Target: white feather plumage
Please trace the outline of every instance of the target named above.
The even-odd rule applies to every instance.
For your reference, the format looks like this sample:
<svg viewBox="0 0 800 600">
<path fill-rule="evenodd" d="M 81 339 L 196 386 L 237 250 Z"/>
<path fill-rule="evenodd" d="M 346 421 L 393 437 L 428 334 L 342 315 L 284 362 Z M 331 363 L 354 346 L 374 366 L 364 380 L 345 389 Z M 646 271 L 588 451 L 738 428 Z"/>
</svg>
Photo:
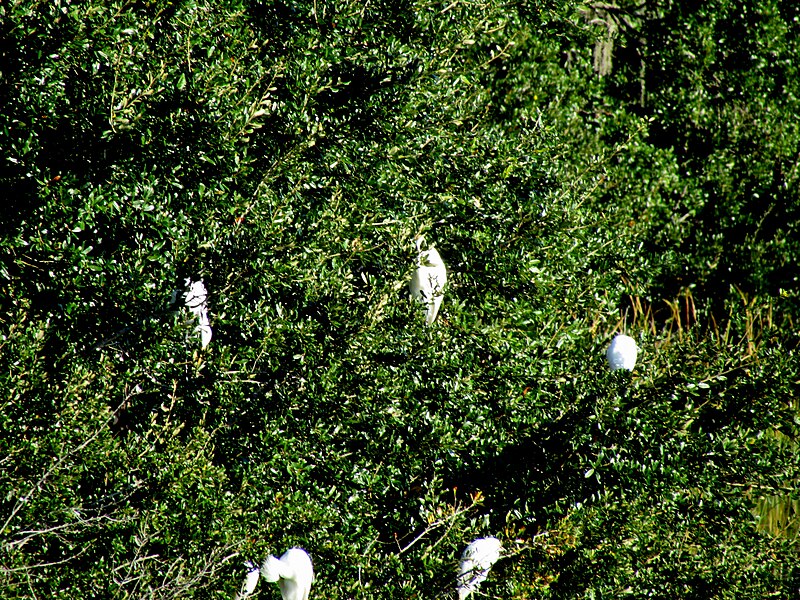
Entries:
<svg viewBox="0 0 800 600">
<path fill-rule="evenodd" d="M 606 355 L 611 370 L 625 369 L 630 371 L 634 368 L 636 363 L 638 350 L 635 340 L 631 337 L 623 334 L 618 334 L 611 342 L 607 350 Z"/>
<path fill-rule="evenodd" d="M 200 333 L 201 341 L 201 347 L 206 348 L 211 341 L 213 333 L 210 325 L 210 321 L 205 304 L 197 314 L 198 320 L 198 324 L 194 330 Z"/>
<path fill-rule="evenodd" d="M 426 306 L 426 324 L 430 326 L 436 318 L 443 299 L 444 290 L 447 280 L 447 271 L 444 263 L 438 251 L 432 246 L 422 252 L 421 247 L 424 241 L 424 237 L 418 235 L 415 241 L 418 253 L 417 266 L 409 286 L 410 297 Z"/>
<path fill-rule="evenodd" d="M 210 323 L 207 304 L 208 292 L 202 280 L 194 281 L 190 278 L 186 278 L 184 282 L 186 290 L 182 295 L 185 307 L 197 318 L 197 325 L 194 331 L 199 334 L 202 348 L 206 348 L 212 339 L 213 333 Z M 176 290 L 172 292 L 170 304 L 174 304 L 177 300 L 180 291 Z"/>
<path fill-rule="evenodd" d="M 482 582 L 486 579 L 491 568 L 500 557 L 502 546 L 500 541 L 495 537 L 478 538 L 470 543 L 462 553 L 457 581 L 458 600 L 464 600 L 468 595 L 477 590 Z"/>
<path fill-rule="evenodd" d="M 279 558 L 270 555 L 261 565 L 261 575 L 266 581 L 278 583 L 283 600 L 308 600 L 311 586 L 314 578 L 312 562 L 306 551 L 300 548 L 290 548 Z"/>
<path fill-rule="evenodd" d="M 192 282 L 191 278 L 185 278 L 185 284 L 188 289 L 185 295 L 185 304 L 190 311 L 198 317 L 200 312 L 205 307 L 208 294 L 202 280 Z"/>
<path fill-rule="evenodd" d="M 259 567 L 250 561 L 246 561 L 245 564 L 248 570 L 245 580 L 239 593 L 234 598 L 234 600 L 244 600 L 252 594 L 259 580 Z"/>
</svg>

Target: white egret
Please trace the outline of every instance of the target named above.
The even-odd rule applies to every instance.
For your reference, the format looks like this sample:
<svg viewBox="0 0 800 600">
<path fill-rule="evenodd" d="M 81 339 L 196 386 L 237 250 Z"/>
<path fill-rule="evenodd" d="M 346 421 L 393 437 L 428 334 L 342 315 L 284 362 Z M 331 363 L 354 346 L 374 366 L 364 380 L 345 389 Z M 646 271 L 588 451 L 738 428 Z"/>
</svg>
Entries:
<svg viewBox="0 0 800 600">
<path fill-rule="evenodd" d="M 194 330 L 200 333 L 201 343 L 202 348 L 206 348 L 212 339 L 212 330 L 206 307 L 204 305 L 197 315 L 198 319 L 198 324 Z"/>
<path fill-rule="evenodd" d="M 471 593 L 477 590 L 482 582 L 486 579 L 491 568 L 500 557 L 502 546 L 500 541 L 495 537 L 478 538 L 470 543 L 462 553 L 457 580 L 457 591 L 459 600 L 463 600 Z"/>
<path fill-rule="evenodd" d="M 611 342 L 607 350 L 606 354 L 611 370 L 616 370 L 620 369 L 633 370 L 636 363 L 638 349 L 635 340 L 631 337 L 624 334 L 618 334 Z"/>
<path fill-rule="evenodd" d="M 312 562 L 306 551 L 300 548 L 290 548 L 279 558 L 270 555 L 262 564 L 260 571 L 261 575 L 266 581 L 278 583 L 283 600 L 308 600 L 311 586 L 314 578 Z"/>
<path fill-rule="evenodd" d="M 191 278 L 185 278 L 185 285 L 188 289 L 185 295 L 184 302 L 188 309 L 194 314 L 199 317 L 201 312 L 206 306 L 206 302 L 208 293 L 201 279 L 192 283 Z"/>
<path fill-rule="evenodd" d="M 432 324 L 436 317 L 443 298 L 444 288 L 447 281 L 447 273 L 445 265 L 437 250 L 432 245 L 426 250 L 422 252 L 421 247 L 425 240 L 420 234 L 415 240 L 418 254 L 417 261 L 417 266 L 409 286 L 410 296 L 417 301 L 426 305 L 426 325 Z"/>
<path fill-rule="evenodd" d="M 259 578 L 259 567 L 250 561 L 246 561 L 244 565 L 248 568 L 246 578 L 239 593 L 237 593 L 233 600 L 244 600 L 253 593 L 258 582 Z"/>
<path fill-rule="evenodd" d="M 197 318 L 198 324 L 195 328 L 195 332 L 199 334 L 202 348 L 206 348 L 210 342 L 213 334 L 208 313 L 207 301 L 208 293 L 206 288 L 202 280 L 194 281 L 190 278 L 186 278 L 184 282 L 186 291 L 181 294 L 186 308 Z M 174 304 L 176 302 L 180 292 L 176 290 L 172 292 L 170 304 Z"/>
</svg>

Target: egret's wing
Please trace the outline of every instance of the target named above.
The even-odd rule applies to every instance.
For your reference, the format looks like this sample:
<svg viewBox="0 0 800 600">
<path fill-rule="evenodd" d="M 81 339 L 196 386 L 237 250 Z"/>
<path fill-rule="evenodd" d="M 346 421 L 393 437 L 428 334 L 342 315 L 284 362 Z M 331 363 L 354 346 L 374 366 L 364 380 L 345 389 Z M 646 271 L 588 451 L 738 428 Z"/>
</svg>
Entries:
<svg viewBox="0 0 800 600">
<path fill-rule="evenodd" d="M 446 271 L 444 265 L 429 268 L 427 275 L 430 292 L 430 298 L 427 312 L 426 323 L 430 325 L 435 320 L 443 300 L 444 288 L 447 280 Z"/>
<path fill-rule="evenodd" d="M 417 266 L 409 286 L 409 291 L 412 298 L 421 303 L 426 305 L 426 324 L 430 325 L 435 320 L 442 302 L 444 290 L 447 279 L 447 274 L 445 266 L 436 248 L 431 248 L 418 254 L 417 261 Z"/>
<path fill-rule="evenodd" d="M 312 581 L 298 578 L 299 579 L 281 579 L 278 583 L 281 590 L 282 598 L 285 600 L 308 600 L 310 594 L 311 582 Z"/>
<path fill-rule="evenodd" d="M 295 580 L 307 582 L 309 588 L 314 579 L 313 565 L 310 557 L 306 551 L 300 548 L 290 548 L 281 558 L 290 564 L 295 573 Z"/>
<path fill-rule="evenodd" d="M 426 324 L 429 325 L 433 323 L 436 318 L 443 299 L 443 295 L 435 295 L 432 299 L 428 306 L 426 314 Z"/>
<path fill-rule="evenodd" d="M 273 556 L 268 556 L 262 564 L 260 570 L 261 575 L 267 582 L 277 582 L 282 579 L 292 579 L 294 576 L 294 571 L 289 564 Z"/>
<path fill-rule="evenodd" d="M 637 358 L 638 349 L 635 340 L 629 336 L 621 334 L 615 337 L 611 342 L 607 350 L 606 355 L 611 370 L 617 370 L 621 369 L 632 370 L 635 366 Z"/>
<path fill-rule="evenodd" d="M 278 583 L 284 600 L 308 600 L 311 586 L 314 578 L 312 562 L 307 552 L 299 548 L 292 548 L 283 554 L 280 559 L 272 563 L 275 571 L 279 571 L 279 579 Z"/>
<path fill-rule="evenodd" d="M 500 557 L 501 545 L 498 539 L 489 537 L 476 540 L 469 544 L 462 554 L 457 581 L 457 589 L 460 600 L 465 598 L 479 587 L 482 582 L 487 578 L 489 571 L 493 565 Z"/>
<path fill-rule="evenodd" d="M 429 296 L 430 295 L 424 275 L 424 268 L 421 267 L 416 269 L 412 277 L 412 279 L 409 285 L 409 294 L 413 300 L 424 303 L 428 302 Z"/>
<path fill-rule="evenodd" d="M 212 330 L 206 307 L 202 306 L 198 316 L 198 324 L 195 330 L 200 333 L 202 348 L 206 348 L 212 339 Z"/>
<path fill-rule="evenodd" d="M 239 593 L 234 598 L 234 600 L 244 600 L 252 594 L 257 584 L 259 577 L 259 567 L 255 566 L 251 561 L 246 561 L 245 565 L 248 569 L 246 578 Z"/>
<path fill-rule="evenodd" d="M 202 280 L 191 283 L 185 297 L 185 304 L 190 311 L 197 316 L 205 306 L 208 294 Z"/>
</svg>

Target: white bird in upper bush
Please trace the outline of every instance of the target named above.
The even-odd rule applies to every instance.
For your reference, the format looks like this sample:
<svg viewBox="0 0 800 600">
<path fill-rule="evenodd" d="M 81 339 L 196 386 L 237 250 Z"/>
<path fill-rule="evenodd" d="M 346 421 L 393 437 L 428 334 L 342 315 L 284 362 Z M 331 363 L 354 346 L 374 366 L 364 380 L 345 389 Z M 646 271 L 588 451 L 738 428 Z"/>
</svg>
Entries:
<svg viewBox="0 0 800 600">
<path fill-rule="evenodd" d="M 415 240 L 418 254 L 417 261 L 417 266 L 409 286 L 410 296 L 417 301 L 426 305 L 426 324 L 430 326 L 436 318 L 443 299 L 444 288 L 447 281 L 447 273 L 445 265 L 437 250 L 432 245 L 426 250 L 422 252 L 421 247 L 425 240 L 420 234 Z"/>
<path fill-rule="evenodd" d="M 486 579 L 491 568 L 500 557 L 502 546 L 500 541 L 495 537 L 478 538 L 470 543 L 462 553 L 457 581 L 457 591 L 459 600 L 463 600 L 471 593 L 477 590 L 481 583 Z"/>
<path fill-rule="evenodd" d="M 279 558 L 270 555 L 263 563 L 260 570 L 262 578 L 270 582 L 278 582 L 283 600 L 308 600 L 311 586 L 314 578 L 312 562 L 306 551 L 300 548 L 290 548 Z"/>
<path fill-rule="evenodd" d="M 611 370 L 625 369 L 629 371 L 633 369 L 636 363 L 638 349 L 635 341 L 632 337 L 622 334 L 618 334 L 611 342 L 607 350 L 606 354 Z"/>
</svg>

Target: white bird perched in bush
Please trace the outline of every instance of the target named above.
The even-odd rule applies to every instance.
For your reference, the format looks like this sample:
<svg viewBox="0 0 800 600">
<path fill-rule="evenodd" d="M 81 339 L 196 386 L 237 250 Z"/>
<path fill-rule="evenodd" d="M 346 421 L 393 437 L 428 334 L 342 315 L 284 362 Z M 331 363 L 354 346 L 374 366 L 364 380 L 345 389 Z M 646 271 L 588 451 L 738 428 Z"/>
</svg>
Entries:
<svg viewBox="0 0 800 600">
<path fill-rule="evenodd" d="M 197 318 L 198 324 L 195 328 L 195 332 L 200 333 L 201 344 L 202 348 L 206 348 L 210 342 L 213 334 L 208 313 L 207 302 L 208 293 L 202 280 L 194 281 L 190 278 L 185 278 L 184 284 L 187 289 L 182 293 L 178 290 L 174 290 L 171 295 L 170 304 L 175 304 L 180 296 L 183 298 L 184 304 L 189 311 Z"/>
<path fill-rule="evenodd" d="M 185 278 L 185 285 L 188 289 L 185 294 L 184 301 L 187 308 L 198 317 L 206 305 L 208 293 L 203 283 L 202 279 L 194 282 L 189 278 Z"/>
<path fill-rule="evenodd" d="M 635 340 L 631 337 L 624 334 L 618 334 L 611 342 L 607 350 L 606 354 L 611 370 L 616 370 L 620 369 L 633 370 L 636 363 L 638 349 Z"/>
<path fill-rule="evenodd" d="M 204 305 L 201 310 L 197 312 L 198 324 L 195 328 L 195 331 L 200 333 L 201 343 L 201 348 L 206 348 L 210 342 L 213 334 L 208 315 L 207 309 Z"/>
<path fill-rule="evenodd" d="M 463 600 L 471 593 L 477 590 L 480 585 L 487 577 L 490 569 L 499 558 L 503 547 L 497 538 L 491 537 L 477 539 L 470 543 L 463 552 L 461 558 L 459 566 L 459 574 L 457 580 L 457 591 L 459 600 Z"/>
<path fill-rule="evenodd" d="M 421 247 L 426 239 L 420 235 L 415 238 L 418 255 L 417 260 L 417 266 L 409 286 L 410 297 L 427 306 L 426 315 L 426 325 L 432 324 L 436 317 L 443 298 L 444 288 L 447 281 L 447 273 L 445 265 L 437 250 L 432 245 L 426 250 L 422 252 Z"/>
<path fill-rule="evenodd" d="M 235 595 L 234 600 L 244 600 L 253 593 L 258 582 L 259 576 L 259 567 L 250 561 L 246 561 L 245 565 L 248 569 L 245 581 L 242 586 L 241 591 Z"/>
<path fill-rule="evenodd" d="M 306 551 L 300 548 L 290 548 L 279 559 L 271 555 L 262 563 L 260 571 L 261 575 L 266 581 L 278 583 L 283 600 L 308 600 L 311 586 L 314 578 L 312 562 Z"/>
</svg>

